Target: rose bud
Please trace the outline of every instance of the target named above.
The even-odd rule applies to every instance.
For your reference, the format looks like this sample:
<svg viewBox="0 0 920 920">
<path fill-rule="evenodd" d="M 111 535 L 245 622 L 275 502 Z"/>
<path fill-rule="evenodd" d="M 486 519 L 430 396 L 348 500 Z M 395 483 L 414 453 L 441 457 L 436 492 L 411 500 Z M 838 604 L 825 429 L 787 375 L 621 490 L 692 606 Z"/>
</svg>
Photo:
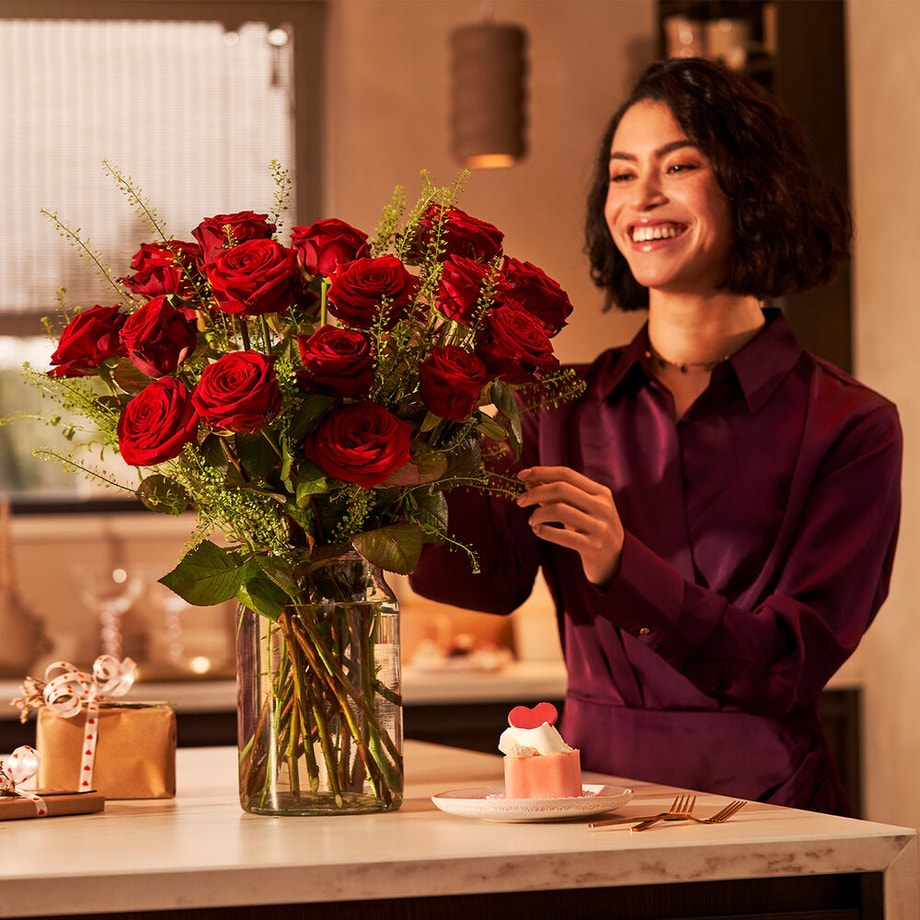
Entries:
<svg viewBox="0 0 920 920">
<path fill-rule="evenodd" d="M 534 370 L 558 367 L 558 361 L 553 352 L 552 344 L 541 322 L 524 309 L 507 305 L 501 305 L 490 310 L 486 316 L 483 340 L 477 345 L 477 353 L 491 374 L 510 383 L 525 383 L 534 380 Z"/>
<path fill-rule="evenodd" d="M 498 302 L 514 301 L 539 319 L 550 337 L 556 335 L 566 324 L 566 320 L 573 308 L 565 291 L 539 268 L 528 262 L 523 262 L 505 255 L 503 266 L 503 277 L 495 293 Z"/>
<path fill-rule="evenodd" d="M 178 366 L 195 347 L 197 336 L 195 325 L 169 303 L 164 295 L 153 299 L 128 317 L 121 331 L 121 340 L 125 353 L 136 367 L 145 375 L 155 378 L 166 376 L 175 372 Z"/>
<path fill-rule="evenodd" d="M 457 255 L 483 262 L 489 262 L 501 253 L 504 235 L 498 228 L 491 224 L 473 217 L 456 207 L 443 209 L 438 205 L 432 205 L 423 216 L 411 248 L 415 257 L 422 257 L 432 244 L 439 221 L 441 221 L 441 236 L 440 241 L 445 256 Z"/>
<path fill-rule="evenodd" d="M 55 366 L 48 374 L 53 377 L 87 376 L 93 374 L 105 359 L 124 355 L 119 333 L 127 318 L 127 314 L 121 313 L 118 306 L 106 307 L 97 305 L 76 315 L 67 325 L 60 336 L 57 347 L 49 362 Z"/>
<path fill-rule="evenodd" d="M 303 384 L 309 388 L 330 392 L 346 397 L 355 397 L 365 395 L 373 384 L 374 376 L 374 365 L 371 339 L 365 332 L 325 325 L 308 338 L 298 337 L 298 344 L 304 365 Z"/>
<path fill-rule="evenodd" d="M 338 267 L 328 291 L 328 309 L 331 314 L 348 325 L 358 328 L 369 329 L 379 314 L 382 300 L 386 300 L 386 327 L 393 326 L 404 313 L 417 289 L 417 281 L 407 270 L 399 259 L 390 254 L 377 258 L 362 258 Z"/>
<path fill-rule="evenodd" d="M 191 278 L 197 273 L 201 258 L 201 250 L 195 243 L 172 240 L 167 242 L 143 244 L 132 260 L 131 267 L 135 273 L 131 276 L 117 279 L 135 293 L 149 299 L 163 294 L 175 294 L 189 300 L 196 294 Z"/>
<path fill-rule="evenodd" d="M 428 409 L 437 416 L 455 421 L 467 421 L 478 403 L 484 384 L 490 379 L 485 366 L 480 359 L 457 346 L 448 345 L 433 350 L 420 366 L 421 390 L 422 399 Z"/>
<path fill-rule="evenodd" d="M 277 414 L 281 406 L 281 397 L 273 365 L 274 359 L 254 351 L 227 353 L 205 368 L 192 394 L 192 402 L 200 417 L 213 428 L 239 433 L 255 433 L 265 427 Z"/>
<path fill-rule="evenodd" d="M 332 276 L 338 266 L 369 255 L 368 235 L 338 219 L 320 220 L 309 227 L 293 229 L 291 233 L 291 247 L 296 254 L 300 268 L 310 275 Z"/>
<path fill-rule="evenodd" d="M 238 245 L 249 240 L 271 238 L 276 228 L 267 218 L 266 214 L 257 214 L 251 211 L 244 211 L 231 214 L 221 214 L 204 220 L 191 233 L 200 246 L 204 263 L 211 262 L 216 251 Z"/>
<path fill-rule="evenodd" d="M 165 377 L 151 383 L 127 404 L 118 422 L 117 433 L 121 455 L 127 463 L 136 466 L 151 466 L 178 456 L 184 446 L 196 437 L 198 420 L 186 386 L 177 378 Z"/>
<path fill-rule="evenodd" d="M 269 239 L 254 239 L 231 248 L 216 251 L 212 262 L 205 267 L 217 305 L 224 313 L 252 316 L 285 310 L 300 292 L 300 280 L 294 252 Z"/>
<path fill-rule="evenodd" d="M 493 271 L 489 266 L 465 257 L 451 255 L 445 260 L 439 282 L 437 308 L 446 318 L 467 326 L 472 322 L 482 287 Z"/>
<path fill-rule="evenodd" d="M 330 413 L 304 444 L 305 456 L 333 478 L 357 484 L 364 488 L 372 488 L 385 480 L 393 472 L 411 460 L 410 445 L 412 427 L 382 407 L 371 403 L 362 403 L 343 407 Z"/>
</svg>

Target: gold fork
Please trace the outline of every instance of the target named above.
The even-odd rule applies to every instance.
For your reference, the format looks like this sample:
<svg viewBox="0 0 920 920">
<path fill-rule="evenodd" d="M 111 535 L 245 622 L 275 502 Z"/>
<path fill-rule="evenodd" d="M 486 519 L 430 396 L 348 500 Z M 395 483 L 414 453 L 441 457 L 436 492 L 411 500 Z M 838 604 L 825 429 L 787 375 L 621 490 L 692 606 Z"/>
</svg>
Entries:
<svg viewBox="0 0 920 920">
<path fill-rule="evenodd" d="M 644 816 L 624 817 L 589 823 L 588 828 L 598 828 L 629 823 L 636 823 L 655 822 L 666 819 L 675 820 L 682 818 L 690 819 L 697 796 L 686 795 L 676 797 L 667 811 L 661 812 L 656 815 Z"/>
<path fill-rule="evenodd" d="M 690 814 L 680 816 L 667 814 L 662 817 L 648 819 L 632 827 L 632 831 L 642 831 L 661 821 L 689 820 L 699 824 L 716 824 L 725 822 L 748 803 L 744 800 L 734 800 L 709 817 L 704 819 L 697 818 Z"/>
</svg>

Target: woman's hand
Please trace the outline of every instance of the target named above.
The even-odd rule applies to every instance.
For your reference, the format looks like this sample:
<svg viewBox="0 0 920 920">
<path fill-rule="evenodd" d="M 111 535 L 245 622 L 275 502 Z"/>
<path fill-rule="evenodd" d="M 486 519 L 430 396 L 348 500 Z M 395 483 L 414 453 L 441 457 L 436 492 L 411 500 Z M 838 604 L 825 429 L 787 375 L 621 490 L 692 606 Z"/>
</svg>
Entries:
<svg viewBox="0 0 920 920">
<path fill-rule="evenodd" d="M 518 476 L 527 486 L 527 491 L 517 498 L 517 504 L 522 507 L 535 507 L 529 522 L 535 534 L 543 540 L 578 551 L 587 580 L 598 587 L 608 585 L 618 570 L 624 539 L 624 530 L 610 489 L 567 467 L 533 467 L 519 472 Z"/>
</svg>

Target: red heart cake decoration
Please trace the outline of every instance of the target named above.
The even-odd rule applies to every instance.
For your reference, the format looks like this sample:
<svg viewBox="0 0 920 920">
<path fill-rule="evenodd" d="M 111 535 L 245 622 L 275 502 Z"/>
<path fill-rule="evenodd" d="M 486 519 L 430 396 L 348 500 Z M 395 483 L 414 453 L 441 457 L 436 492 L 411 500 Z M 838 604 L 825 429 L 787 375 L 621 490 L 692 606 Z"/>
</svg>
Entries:
<svg viewBox="0 0 920 920">
<path fill-rule="evenodd" d="M 515 707 L 509 712 L 508 722 L 511 727 L 521 729 L 531 729 L 538 728 L 544 724 L 554 725 L 558 717 L 558 713 L 555 706 L 548 702 L 540 702 L 531 708 L 521 705 Z"/>
</svg>

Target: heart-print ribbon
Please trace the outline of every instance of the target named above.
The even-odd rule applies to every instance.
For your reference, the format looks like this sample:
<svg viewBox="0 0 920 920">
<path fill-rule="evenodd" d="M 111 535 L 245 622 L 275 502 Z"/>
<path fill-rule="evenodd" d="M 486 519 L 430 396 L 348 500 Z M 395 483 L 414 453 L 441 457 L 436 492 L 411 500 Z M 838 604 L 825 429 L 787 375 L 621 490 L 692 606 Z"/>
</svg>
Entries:
<svg viewBox="0 0 920 920">
<path fill-rule="evenodd" d="M 8 759 L 0 765 L 0 795 L 21 797 L 31 800 L 36 808 L 36 816 L 42 817 L 47 815 L 47 806 L 43 799 L 32 791 L 18 789 L 17 785 L 33 777 L 37 772 L 40 761 L 40 754 L 30 746 L 21 746 L 16 748 Z"/>
<path fill-rule="evenodd" d="M 133 685 L 136 677 L 136 663 L 129 657 L 120 662 L 112 655 L 101 655 L 94 663 L 92 673 L 83 672 L 67 661 L 54 662 L 47 667 L 45 672 L 46 682 L 43 693 L 46 704 L 59 717 L 68 718 L 76 715 L 85 708 L 86 722 L 82 749 L 79 787 L 82 792 L 92 788 L 94 763 L 98 732 L 98 704 L 111 698 L 125 695 Z"/>
</svg>

